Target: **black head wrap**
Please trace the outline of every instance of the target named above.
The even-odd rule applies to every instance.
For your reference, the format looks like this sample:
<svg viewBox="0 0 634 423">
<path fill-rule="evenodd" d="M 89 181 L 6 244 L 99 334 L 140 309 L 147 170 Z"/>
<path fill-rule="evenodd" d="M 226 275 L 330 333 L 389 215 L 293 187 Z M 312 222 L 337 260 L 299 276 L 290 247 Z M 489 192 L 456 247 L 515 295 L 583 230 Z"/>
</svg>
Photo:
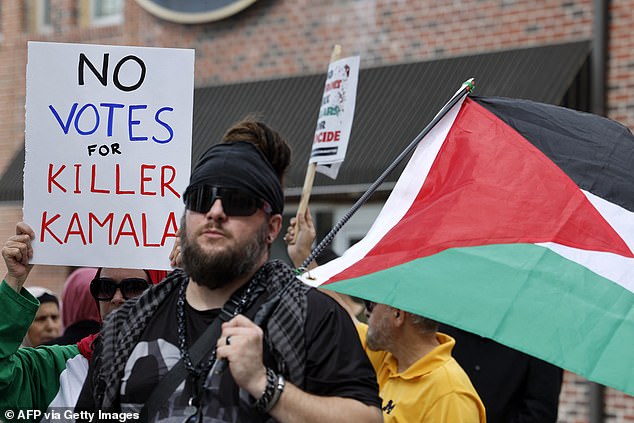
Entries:
<svg viewBox="0 0 634 423">
<path fill-rule="evenodd" d="M 268 202 L 271 206 L 274 214 L 282 214 L 284 205 L 284 197 L 281 185 L 271 165 L 264 155 L 252 143 L 239 141 L 241 142 L 223 143 L 214 145 L 205 152 L 192 171 L 189 185 L 185 191 L 184 198 L 188 196 L 188 191 L 195 186 L 206 185 L 227 188 L 239 189 Z"/>
</svg>

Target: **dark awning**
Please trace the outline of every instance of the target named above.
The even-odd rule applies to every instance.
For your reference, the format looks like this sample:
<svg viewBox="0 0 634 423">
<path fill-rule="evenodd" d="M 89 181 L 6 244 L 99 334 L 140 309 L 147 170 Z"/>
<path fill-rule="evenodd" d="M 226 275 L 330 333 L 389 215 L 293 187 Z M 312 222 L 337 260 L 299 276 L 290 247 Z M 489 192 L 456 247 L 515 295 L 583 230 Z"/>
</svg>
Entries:
<svg viewBox="0 0 634 423">
<path fill-rule="evenodd" d="M 360 70 L 355 116 L 346 159 L 336 181 L 317 173 L 312 196 L 363 192 L 426 125 L 466 79 L 474 77 L 476 84 L 475 94 L 481 95 L 523 98 L 559 105 L 590 53 L 590 41 L 579 41 L 570 43 L 496 52 Z M 293 148 L 293 161 L 286 180 L 288 197 L 296 197 L 301 193 L 326 74 L 304 76 L 202 88 L 195 89 L 192 163 L 196 161 L 209 146 L 218 142 L 228 127 L 248 114 L 256 113 L 266 122 L 286 136 Z M 20 151 L 15 157 L 0 181 L 0 201 L 16 201 L 22 199 L 22 175 L 24 151 Z M 387 179 L 387 187 L 397 179 L 404 163 Z"/>
</svg>

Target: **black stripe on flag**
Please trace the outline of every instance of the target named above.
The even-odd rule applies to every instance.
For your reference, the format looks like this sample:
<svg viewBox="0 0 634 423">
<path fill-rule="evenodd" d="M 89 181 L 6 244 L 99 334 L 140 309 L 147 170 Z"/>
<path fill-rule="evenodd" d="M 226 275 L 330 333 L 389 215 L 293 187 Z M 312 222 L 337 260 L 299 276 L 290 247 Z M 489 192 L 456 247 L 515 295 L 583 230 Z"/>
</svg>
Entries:
<svg viewBox="0 0 634 423">
<path fill-rule="evenodd" d="M 628 128 L 614 121 L 597 115 L 581 112 L 566 108 L 532 101 L 494 97 L 479 97 L 475 96 L 471 98 L 491 112 L 519 133 L 541 151 L 556 164 L 581 188 L 630 211 L 634 211 L 634 137 Z"/>
</svg>

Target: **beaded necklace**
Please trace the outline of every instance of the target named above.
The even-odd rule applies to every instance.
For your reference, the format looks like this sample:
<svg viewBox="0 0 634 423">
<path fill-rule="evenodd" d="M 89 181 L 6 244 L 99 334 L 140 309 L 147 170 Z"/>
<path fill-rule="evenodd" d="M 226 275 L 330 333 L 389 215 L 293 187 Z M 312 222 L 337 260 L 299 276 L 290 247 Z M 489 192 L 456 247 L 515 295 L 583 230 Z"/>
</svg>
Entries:
<svg viewBox="0 0 634 423">
<path fill-rule="evenodd" d="M 208 360 L 201 360 L 196 366 L 192 362 L 189 349 L 187 346 L 187 335 L 185 314 L 186 288 L 189 282 L 189 278 L 185 278 L 181 283 L 178 289 L 177 306 L 176 314 L 177 320 L 178 345 L 181 358 L 190 378 L 195 385 L 194 395 L 189 400 L 185 413 L 190 415 L 189 421 L 201 421 L 200 396 L 204 379 L 203 376 L 207 374 L 213 366 L 216 360 L 216 352 L 215 347 L 212 351 Z M 223 317 L 223 321 L 228 321 L 234 316 L 239 314 L 255 300 L 263 288 L 260 282 L 262 272 L 258 272 L 247 285 L 245 289 L 238 289 L 227 302 L 223 307 L 220 314 L 217 318 Z"/>
</svg>

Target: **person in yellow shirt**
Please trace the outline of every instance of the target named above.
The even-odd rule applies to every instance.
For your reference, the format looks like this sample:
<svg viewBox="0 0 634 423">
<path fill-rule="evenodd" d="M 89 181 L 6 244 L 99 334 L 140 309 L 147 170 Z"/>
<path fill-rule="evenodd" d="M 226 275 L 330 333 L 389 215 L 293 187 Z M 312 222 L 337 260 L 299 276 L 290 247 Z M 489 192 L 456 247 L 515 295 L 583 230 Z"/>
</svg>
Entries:
<svg viewBox="0 0 634 423">
<path fill-rule="evenodd" d="M 467 375 L 451 355 L 455 342 L 451 337 L 437 332 L 438 323 L 429 319 L 382 304 L 367 302 L 366 309 L 368 324 L 357 322 L 357 329 L 367 354 L 376 372 L 382 400 L 382 408 L 385 422 L 452 422 L 477 423 L 486 421 L 484 406 Z"/>
<path fill-rule="evenodd" d="M 450 336 L 437 332 L 438 322 L 383 304 L 366 301 L 367 326 L 356 318 L 350 298 L 330 291 L 324 291 L 341 303 L 348 311 L 355 323 L 364 348 L 376 372 L 382 403 L 384 422 L 389 423 L 418 422 L 449 423 L 486 423 L 486 416 L 484 406 L 467 375 L 451 355 L 455 342 Z M 288 244 L 288 255 L 298 267 L 308 255 L 316 233 L 308 209 L 306 214 L 292 219 L 284 239 Z"/>
</svg>

